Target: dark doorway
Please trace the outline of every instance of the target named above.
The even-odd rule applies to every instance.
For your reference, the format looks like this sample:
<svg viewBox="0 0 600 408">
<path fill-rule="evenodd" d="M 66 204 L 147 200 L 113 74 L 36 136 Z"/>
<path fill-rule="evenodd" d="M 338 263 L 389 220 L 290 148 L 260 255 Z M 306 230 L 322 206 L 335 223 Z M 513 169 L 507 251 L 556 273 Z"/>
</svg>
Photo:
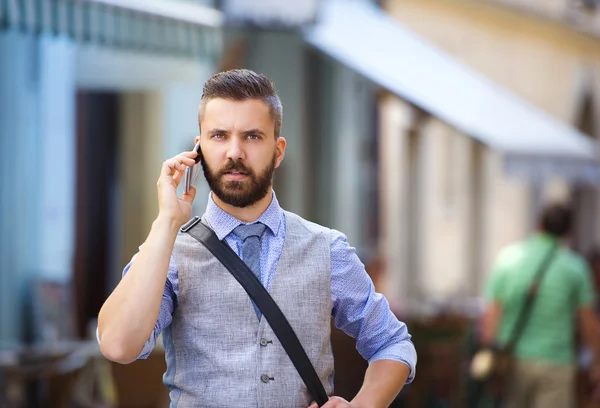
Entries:
<svg viewBox="0 0 600 408">
<path fill-rule="evenodd" d="M 111 250 L 113 246 L 110 241 L 112 224 L 111 220 L 115 219 L 115 187 L 117 180 L 117 147 L 119 128 L 119 95 L 114 93 L 80 91 L 77 96 L 77 150 L 76 217 L 74 275 L 74 298 L 77 312 L 76 327 L 78 335 L 83 338 L 88 336 L 88 325 L 91 320 L 96 319 L 99 311 L 105 299 L 112 256 Z"/>
</svg>

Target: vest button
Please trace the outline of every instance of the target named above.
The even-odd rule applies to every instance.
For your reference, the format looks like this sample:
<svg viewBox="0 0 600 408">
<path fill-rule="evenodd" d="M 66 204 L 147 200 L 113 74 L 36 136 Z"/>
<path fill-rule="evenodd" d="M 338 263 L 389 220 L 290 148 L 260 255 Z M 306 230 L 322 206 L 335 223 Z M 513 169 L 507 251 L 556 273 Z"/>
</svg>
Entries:
<svg viewBox="0 0 600 408">
<path fill-rule="evenodd" d="M 261 377 L 261 381 L 264 383 L 268 383 L 269 382 L 271 378 L 266 374 L 263 374 Z"/>
<path fill-rule="evenodd" d="M 266 347 L 268 343 L 266 339 L 262 338 L 261 340 L 260 338 L 260 344 L 262 347 Z"/>
</svg>

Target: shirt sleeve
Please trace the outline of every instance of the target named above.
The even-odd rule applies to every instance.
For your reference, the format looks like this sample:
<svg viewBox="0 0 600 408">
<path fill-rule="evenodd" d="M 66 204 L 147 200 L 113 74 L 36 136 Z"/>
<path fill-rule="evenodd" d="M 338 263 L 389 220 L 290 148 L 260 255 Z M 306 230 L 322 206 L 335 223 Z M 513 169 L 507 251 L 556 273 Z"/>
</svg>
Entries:
<svg viewBox="0 0 600 408">
<path fill-rule="evenodd" d="M 373 284 L 354 248 L 349 245 L 345 236 L 334 230 L 331 240 L 331 278 L 332 314 L 336 327 L 342 330 L 347 334 L 356 339 L 356 347 L 361 356 L 371 363 L 378 360 L 392 360 L 404 363 L 409 367 L 410 373 L 407 384 L 414 380 L 417 360 L 416 352 L 405 324 L 397 319 L 390 309 L 388 301 L 383 295 L 376 292 Z"/>
<path fill-rule="evenodd" d="M 179 289 L 178 284 L 178 272 L 176 263 L 172 255 L 169 264 L 168 272 L 163 293 L 157 321 L 153 330 L 149 338 L 146 342 L 141 352 L 137 358 L 140 359 L 146 359 L 155 347 L 159 336 L 164 328 L 168 327 L 171 323 L 176 304 Z M 124 269 L 122 275 L 125 276 L 135 261 L 137 253 Z M 97 339 L 99 343 L 101 342 L 97 329 Z"/>
<path fill-rule="evenodd" d="M 580 265 L 579 265 L 577 277 L 578 277 L 577 283 L 576 298 L 577 306 L 581 308 L 586 307 L 593 306 L 595 301 L 596 295 L 590 271 L 587 265 L 584 261 L 581 261 Z"/>
</svg>

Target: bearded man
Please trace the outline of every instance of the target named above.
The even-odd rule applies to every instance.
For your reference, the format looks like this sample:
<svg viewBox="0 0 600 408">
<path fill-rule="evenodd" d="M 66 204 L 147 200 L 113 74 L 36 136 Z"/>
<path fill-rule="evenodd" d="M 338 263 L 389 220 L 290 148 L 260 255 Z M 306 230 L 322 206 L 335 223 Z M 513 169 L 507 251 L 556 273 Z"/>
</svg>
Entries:
<svg viewBox="0 0 600 408">
<path fill-rule="evenodd" d="M 179 229 L 190 220 L 195 191 L 193 187 L 179 199 L 176 190 L 188 165 L 194 167 L 198 153 L 211 192 L 202 221 L 243 260 L 256 275 L 286 316 L 330 397 L 325 407 L 384 407 L 390 404 L 405 384 L 415 377 L 416 353 L 405 325 L 394 316 L 386 299 L 377 293 L 359 258 L 342 233 L 317 225 L 281 208 L 272 187 L 273 174 L 285 157 L 286 140 L 280 135 L 282 120 L 282 105 L 272 83 L 266 77 L 247 70 L 233 70 L 214 75 L 205 84 L 199 110 L 200 151 L 184 152 L 164 162 L 158 182 L 159 213 L 144 244 L 124 270 L 123 278 L 104 304 L 99 314 L 98 333 L 101 351 L 110 360 L 125 364 L 148 356 L 162 332 L 167 365 L 163 381 L 170 390 L 171 407 L 316 407 L 306 387 L 268 323 L 239 284 L 228 271 L 203 245 Z M 351 403 L 333 395 L 333 360 L 330 324 L 332 316 L 336 326 L 356 339 L 358 351 L 369 363 L 363 386 Z"/>
</svg>

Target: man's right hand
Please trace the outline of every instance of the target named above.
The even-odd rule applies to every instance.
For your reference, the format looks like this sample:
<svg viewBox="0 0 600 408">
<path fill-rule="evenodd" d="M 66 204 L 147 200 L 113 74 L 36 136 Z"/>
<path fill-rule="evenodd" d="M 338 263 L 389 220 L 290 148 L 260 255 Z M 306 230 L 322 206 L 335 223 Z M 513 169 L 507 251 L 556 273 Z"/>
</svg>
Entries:
<svg viewBox="0 0 600 408">
<path fill-rule="evenodd" d="M 157 184 L 159 207 L 159 215 L 152 225 L 149 235 L 129 270 L 102 306 L 98 318 L 98 324 L 101 353 L 110 360 L 124 364 L 135 361 L 153 332 L 158 321 L 172 254 L 179 228 L 190 218 L 192 205 L 196 190 L 193 188 L 180 199 L 177 195 L 177 188 L 187 167 L 195 164 L 196 152 L 184 152 L 164 162 Z M 172 315 L 169 310 L 166 315 Z"/>
<path fill-rule="evenodd" d="M 182 153 L 165 161 L 162 166 L 161 173 L 157 183 L 159 207 L 159 217 L 163 217 L 175 223 L 179 227 L 189 220 L 191 216 L 192 205 L 196 192 L 195 188 L 191 187 L 188 194 L 183 194 L 182 198 L 177 197 L 177 188 L 183 177 L 188 166 L 192 166 L 196 164 L 194 159 L 198 153 L 193 151 Z"/>
</svg>

